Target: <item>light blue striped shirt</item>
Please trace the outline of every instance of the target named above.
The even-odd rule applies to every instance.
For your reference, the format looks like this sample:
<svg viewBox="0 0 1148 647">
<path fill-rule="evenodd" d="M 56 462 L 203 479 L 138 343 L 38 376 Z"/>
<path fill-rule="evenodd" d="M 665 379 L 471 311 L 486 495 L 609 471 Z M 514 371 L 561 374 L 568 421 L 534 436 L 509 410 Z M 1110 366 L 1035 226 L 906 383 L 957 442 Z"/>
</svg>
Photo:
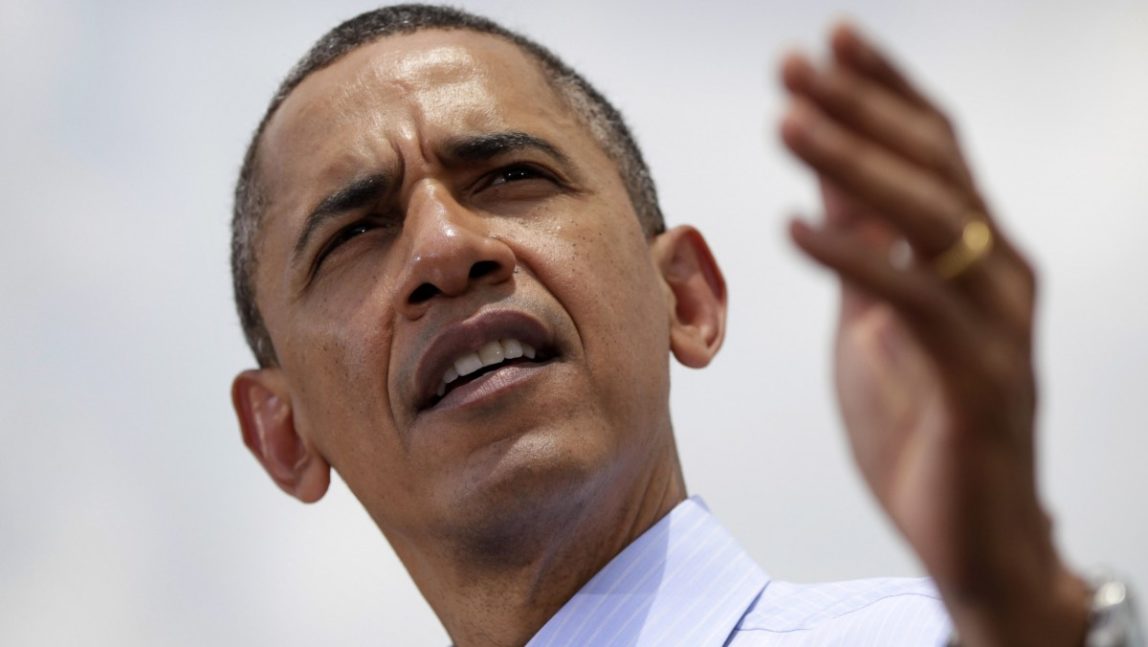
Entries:
<svg viewBox="0 0 1148 647">
<path fill-rule="evenodd" d="M 821 584 L 796 584 L 772 581 L 710 513 L 701 500 L 695 497 L 684 501 L 620 553 L 555 614 L 530 641 L 527 647 L 644 646 L 668 645 L 754 647 L 834 645 L 886 647 L 944 645 L 951 628 L 939 596 L 928 580 L 888 578 Z"/>
</svg>

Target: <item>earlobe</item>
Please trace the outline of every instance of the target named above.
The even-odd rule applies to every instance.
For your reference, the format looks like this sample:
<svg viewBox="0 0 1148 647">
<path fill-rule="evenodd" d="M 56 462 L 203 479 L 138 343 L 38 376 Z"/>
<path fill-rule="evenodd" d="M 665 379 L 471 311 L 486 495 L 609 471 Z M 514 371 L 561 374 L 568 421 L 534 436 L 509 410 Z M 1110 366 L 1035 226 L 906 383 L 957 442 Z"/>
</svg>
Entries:
<svg viewBox="0 0 1148 647">
<path fill-rule="evenodd" d="M 720 348 L 724 338 L 727 298 L 724 277 L 702 235 L 694 227 L 680 226 L 664 232 L 653 243 L 654 258 L 673 299 L 670 309 L 670 348 L 679 362 L 692 368 L 702 368 L 709 364 Z"/>
<path fill-rule="evenodd" d="M 323 498 L 330 481 L 330 468 L 327 462 L 310 443 L 297 432 L 289 396 L 281 374 L 277 369 L 245 370 L 234 379 L 232 387 L 232 402 L 240 424 L 244 443 L 280 488 L 305 503 L 311 503 Z"/>
</svg>

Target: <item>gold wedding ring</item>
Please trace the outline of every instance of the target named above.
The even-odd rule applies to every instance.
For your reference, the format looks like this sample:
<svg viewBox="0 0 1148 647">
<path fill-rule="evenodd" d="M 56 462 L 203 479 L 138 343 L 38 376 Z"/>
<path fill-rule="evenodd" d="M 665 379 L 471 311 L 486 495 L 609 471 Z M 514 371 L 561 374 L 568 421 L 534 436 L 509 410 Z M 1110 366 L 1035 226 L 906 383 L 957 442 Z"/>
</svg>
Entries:
<svg viewBox="0 0 1148 647">
<path fill-rule="evenodd" d="M 965 224 L 960 237 L 952 246 L 943 252 L 932 261 L 934 270 L 943 280 L 953 280 L 966 272 L 989 253 L 993 244 L 993 234 L 987 223 L 981 218 L 974 218 Z"/>
</svg>

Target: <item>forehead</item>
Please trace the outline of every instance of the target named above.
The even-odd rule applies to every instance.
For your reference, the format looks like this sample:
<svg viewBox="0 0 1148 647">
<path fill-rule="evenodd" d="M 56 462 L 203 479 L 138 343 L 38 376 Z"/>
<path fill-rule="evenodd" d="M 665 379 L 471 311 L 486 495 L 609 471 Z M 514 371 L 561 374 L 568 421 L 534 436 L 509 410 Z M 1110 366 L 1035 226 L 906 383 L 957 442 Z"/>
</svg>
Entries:
<svg viewBox="0 0 1148 647">
<path fill-rule="evenodd" d="M 398 154 L 405 144 L 433 150 L 435 142 L 459 135 L 511 129 L 522 130 L 555 129 L 577 126 L 575 117 L 548 83 L 538 64 L 514 45 L 498 37 L 461 30 L 425 30 L 411 34 L 385 37 L 348 53 L 333 64 L 308 76 L 284 101 L 268 125 L 261 143 L 260 174 L 272 197 L 286 197 L 297 192 L 288 189 L 306 186 L 380 162 L 382 158 Z"/>
</svg>

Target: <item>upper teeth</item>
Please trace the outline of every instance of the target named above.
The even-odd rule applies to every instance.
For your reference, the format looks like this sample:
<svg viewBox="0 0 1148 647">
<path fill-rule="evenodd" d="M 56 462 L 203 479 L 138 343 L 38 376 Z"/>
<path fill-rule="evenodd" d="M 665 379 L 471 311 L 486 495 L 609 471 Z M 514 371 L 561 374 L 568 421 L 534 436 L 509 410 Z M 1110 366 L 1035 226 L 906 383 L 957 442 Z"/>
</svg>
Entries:
<svg viewBox="0 0 1148 647">
<path fill-rule="evenodd" d="M 468 375 L 484 367 L 494 365 L 504 361 L 524 356 L 529 359 L 534 359 L 536 355 L 536 349 L 531 345 L 512 338 L 487 342 L 476 351 L 466 353 L 455 359 L 452 366 L 447 369 L 437 390 L 437 395 L 442 396 L 445 392 L 446 385 L 461 377 Z"/>
</svg>

